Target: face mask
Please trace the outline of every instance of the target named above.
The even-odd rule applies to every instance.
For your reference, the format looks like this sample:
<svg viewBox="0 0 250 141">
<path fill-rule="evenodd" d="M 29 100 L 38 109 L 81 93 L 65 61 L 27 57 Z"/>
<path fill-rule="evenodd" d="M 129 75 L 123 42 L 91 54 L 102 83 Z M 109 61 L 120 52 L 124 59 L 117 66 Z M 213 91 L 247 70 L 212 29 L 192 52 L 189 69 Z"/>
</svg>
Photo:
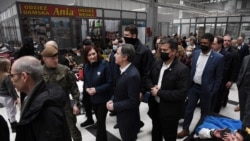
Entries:
<svg viewBox="0 0 250 141">
<path fill-rule="evenodd" d="M 188 42 L 186 42 L 188 47 L 189 45 L 190 47 L 190 43 Z"/>
<path fill-rule="evenodd" d="M 116 51 L 117 51 L 117 45 L 113 45 L 113 50 Z"/>
<path fill-rule="evenodd" d="M 201 44 L 200 48 L 202 51 L 203 52 L 207 52 L 210 48 L 208 46 L 202 45 Z"/>
<path fill-rule="evenodd" d="M 124 37 L 125 43 L 126 43 L 130 44 L 135 45 L 137 40 L 136 38 L 132 38 Z"/>
<path fill-rule="evenodd" d="M 186 52 L 187 57 L 190 57 L 192 54 L 192 52 L 188 52 L 190 51 Z"/>
<path fill-rule="evenodd" d="M 170 53 L 161 52 L 160 56 L 162 61 L 164 62 L 169 60 L 170 59 L 169 54 Z"/>
</svg>

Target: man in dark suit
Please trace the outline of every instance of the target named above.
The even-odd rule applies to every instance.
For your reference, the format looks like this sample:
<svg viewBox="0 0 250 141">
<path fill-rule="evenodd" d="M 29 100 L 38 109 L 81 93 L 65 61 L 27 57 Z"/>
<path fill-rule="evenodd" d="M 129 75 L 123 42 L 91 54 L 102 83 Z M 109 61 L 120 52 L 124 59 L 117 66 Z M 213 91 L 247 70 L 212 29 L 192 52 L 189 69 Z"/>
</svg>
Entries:
<svg viewBox="0 0 250 141">
<path fill-rule="evenodd" d="M 249 92 L 250 88 L 250 54 L 243 59 L 243 62 L 240 71 L 239 76 L 237 82 L 238 89 L 239 93 L 239 97 L 240 111 L 240 119 L 243 123 L 243 129 L 250 126 L 250 91 Z"/>
<path fill-rule="evenodd" d="M 106 106 L 109 111 L 115 111 L 117 114 L 117 122 L 119 126 L 119 130 L 121 137 L 123 141 L 135 141 L 137 138 L 137 134 L 139 130 L 139 103 L 140 81 L 141 83 L 140 75 L 136 67 L 131 63 L 133 60 L 135 56 L 135 52 L 134 47 L 130 44 L 122 44 L 118 49 L 115 55 L 115 61 L 120 67 L 120 76 L 118 77 L 114 91 L 114 95 L 111 100 L 107 102 Z"/>
<path fill-rule="evenodd" d="M 242 63 L 244 57 L 248 55 L 249 55 L 249 46 L 243 42 L 244 40 L 242 36 L 239 36 L 237 40 L 237 45 L 238 51 L 240 58 L 240 62 Z"/>
<path fill-rule="evenodd" d="M 223 77 L 221 85 L 219 89 L 218 93 L 215 94 L 213 100 L 212 108 L 215 113 L 219 113 L 222 106 L 223 102 L 224 93 L 227 92 L 226 84 L 229 80 L 230 76 L 229 70 L 231 69 L 230 66 L 231 66 L 232 56 L 230 52 L 226 51 L 223 47 L 223 37 L 219 36 L 218 36 L 214 38 L 214 41 L 212 45 L 212 49 L 217 52 L 218 52 L 224 56 L 224 66 Z"/>
<path fill-rule="evenodd" d="M 229 90 L 236 81 L 239 73 L 240 65 L 240 59 L 237 49 L 235 49 L 235 48 L 231 46 L 231 37 L 230 35 L 226 35 L 223 37 L 224 43 L 223 41 L 223 45 L 226 51 L 230 52 L 232 56 L 232 60 L 231 65 L 229 70 L 230 76 L 230 77 L 226 83 L 226 90 L 224 91 L 223 102 L 222 106 L 226 106 L 228 100 Z"/>
<path fill-rule="evenodd" d="M 207 33 L 201 37 L 200 46 L 200 50 L 197 50 L 194 52 L 191 70 L 191 77 L 192 83 L 188 93 L 188 102 L 185 113 L 183 127 L 183 131 L 179 132 L 177 136 L 178 138 L 182 138 L 189 135 L 189 127 L 191 123 L 196 105 L 199 99 L 200 99 L 201 116 L 206 115 L 206 114 L 211 112 L 211 108 L 212 100 L 213 97 L 218 91 L 222 81 L 223 75 L 224 64 L 223 55 L 212 50 L 211 51 L 211 46 L 213 42 L 214 38 L 213 34 Z"/>
<path fill-rule="evenodd" d="M 153 129 L 152 127 L 152 141 L 162 141 L 164 136 L 165 141 L 176 141 L 178 122 L 184 108 L 184 105 L 189 86 L 190 78 L 189 72 L 189 68 L 178 60 L 176 57 L 176 53 L 178 52 L 178 44 L 175 39 L 167 38 L 163 38 L 160 42 L 161 46 L 160 47 L 160 59 L 156 60 L 153 64 L 151 68 L 148 76 L 146 80 L 146 85 L 149 91 L 151 91 L 151 95 L 149 98 L 149 110 L 148 114 L 152 120 Z"/>
<path fill-rule="evenodd" d="M 250 93 L 249 89 L 250 91 L 250 54 L 243 59 L 242 65 L 240 71 L 239 78 L 238 76 L 237 84 L 239 92 L 240 111 L 240 120 L 242 121 L 243 125 L 243 130 L 246 127 L 250 127 Z"/>
<path fill-rule="evenodd" d="M 135 50 L 135 57 L 132 63 L 138 70 L 140 74 L 141 78 L 141 79 L 140 93 L 137 94 L 140 95 L 140 100 L 142 100 L 143 96 L 144 93 L 145 95 L 145 81 L 144 79 L 153 61 L 154 60 L 153 55 L 149 49 L 144 46 L 138 38 L 138 29 L 135 25 L 131 24 L 131 25 L 126 26 L 124 30 L 124 39 L 125 43 L 131 44 L 134 46 Z M 140 127 L 143 127 L 144 125 L 144 124 L 140 119 Z"/>
</svg>

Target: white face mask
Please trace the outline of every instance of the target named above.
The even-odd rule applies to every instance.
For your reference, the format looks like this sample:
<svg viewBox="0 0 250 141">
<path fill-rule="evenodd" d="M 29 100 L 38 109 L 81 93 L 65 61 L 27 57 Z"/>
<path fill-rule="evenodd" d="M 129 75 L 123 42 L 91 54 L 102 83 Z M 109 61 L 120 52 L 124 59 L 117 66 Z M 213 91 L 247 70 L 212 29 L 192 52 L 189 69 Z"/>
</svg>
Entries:
<svg viewBox="0 0 250 141">
<path fill-rule="evenodd" d="M 116 46 L 118 45 L 113 45 L 113 50 L 116 51 L 118 47 Z"/>
<path fill-rule="evenodd" d="M 189 58 L 192 54 L 192 52 L 186 52 L 186 54 Z"/>
</svg>

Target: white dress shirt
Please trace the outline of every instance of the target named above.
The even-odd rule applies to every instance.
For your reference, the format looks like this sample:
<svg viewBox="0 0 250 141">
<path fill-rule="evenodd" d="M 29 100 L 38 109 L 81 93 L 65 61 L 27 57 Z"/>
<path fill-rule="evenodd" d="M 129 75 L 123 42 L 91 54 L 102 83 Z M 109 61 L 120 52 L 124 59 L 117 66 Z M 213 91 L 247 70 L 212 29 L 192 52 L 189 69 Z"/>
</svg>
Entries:
<svg viewBox="0 0 250 141">
<path fill-rule="evenodd" d="M 157 85 L 159 88 L 160 89 L 161 88 L 162 80 L 165 70 L 168 69 L 171 63 L 167 65 L 168 64 L 163 63 L 162 68 L 161 68 L 159 77 Z M 160 103 L 160 97 L 159 96 L 155 96 L 155 100 L 159 103 Z"/>
<path fill-rule="evenodd" d="M 207 63 L 207 61 L 211 53 L 211 49 L 207 54 L 204 54 L 201 52 L 197 61 L 196 68 L 193 80 L 194 83 L 202 85 L 202 77 L 205 67 Z"/>
<path fill-rule="evenodd" d="M 130 62 L 129 64 L 122 68 L 120 68 L 120 74 L 121 74 L 127 70 L 127 69 L 131 64 Z"/>
<path fill-rule="evenodd" d="M 238 50 L 240 50 L 244 44 L 243 42 L 241 45 L 238 45 Z"/>
</svg>

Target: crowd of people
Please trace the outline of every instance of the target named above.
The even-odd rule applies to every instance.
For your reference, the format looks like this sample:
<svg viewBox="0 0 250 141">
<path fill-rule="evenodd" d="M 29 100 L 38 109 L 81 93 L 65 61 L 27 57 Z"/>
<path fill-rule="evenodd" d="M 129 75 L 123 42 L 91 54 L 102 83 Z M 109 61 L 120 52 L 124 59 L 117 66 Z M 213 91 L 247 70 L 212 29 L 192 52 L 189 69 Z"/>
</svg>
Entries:
<svg viewBox="0 0 250 141">
<path fill-rule="evenodd" d="M 240 119 L 242 123 L 241 130 L 235 134 L 231 133 L 221 136 L 222 129 L 209 129 L 210 138 L 221 138 L 226 141 L 233 141 L 238 136 L 238 140 L 242 141 L 250 135 L 248 131 L 250 127 L 249 84 L 250 65 L 249 46 L 243 42 L 244 36 L 238 37 L 236 46 L 231 45 L 231 35 L 215 36 L 207 32 L 197 40 L 196 34 L 181 38 L 176 35 L 172 37 L 157 36 L 152 50 L 143 45 L 138 38 L 138 28 L 134 25 L 127 25 L 124 30 L 123 38 L 117 38 L 111 41 L 112 49 L 108 59 L 103 58 L 100 48 L 96 47 L 90 38 L 85 38 L 75 56 L 82 58 L 82 65 L 77 64 L 72 56 L 73 52 L 61 52 L 57 43 L 53 40 L 45 42 L 39 54 L 35 54 L 32 38 L 25 38 L 23 46 L 15 58 L 9 58 L 12 51 L 5 47 L 0 47 L 0 103 L 6 107 L 9 122 L 11 126 L 12 132 L 16 132 L 16 141 L 31 140 L 43 141 L 48 140 L 55 141 L 59 140 L 66 141 L 72 140 L 81 141 L 83 136 L 76 126 L 77 121 L 76 117 L 79 113 L 81 106 L 85 109 L 87 119 L 79 125 L 84 128 L 91 125 L 96 127 L 96 141 L 107 141 L 106 124 L 107 113 L 118 116 L 114 128 L 118 128 L 122 141 L 136 141 L 138 133 L 145 123 L 140 118 L 140 102 L 147 101 L 149 109 L 148 114 L 152 121 L 152 141 L 174 141 L 178 138 L 183 138 L 190 135 L 189 127 L 193 118 L 194 110 L 199 102 L 202 116 L 212 113 L 219 113 L 221 108 L 227 106 L 229 90 L 235 82 L 238 86 L 239 92 Z M 20 121 L 15 119 L 17 103 L 21 103 Z M 183 131 L 176 133 L 180 118 L 184 118 Z M 78 80 L 84 81 L 82 99 L 77 84 Z M 78 77 L 73 73 L 74 68 L 80 69 Z M 92 112 L 96 118 L 96 124 L 93 119 Z M 5 121 L 0 118 L 4 123 L 0 125 L 6 125 Z M 2 132 L 4 127 L 0 126 Z"/>
</svg>

